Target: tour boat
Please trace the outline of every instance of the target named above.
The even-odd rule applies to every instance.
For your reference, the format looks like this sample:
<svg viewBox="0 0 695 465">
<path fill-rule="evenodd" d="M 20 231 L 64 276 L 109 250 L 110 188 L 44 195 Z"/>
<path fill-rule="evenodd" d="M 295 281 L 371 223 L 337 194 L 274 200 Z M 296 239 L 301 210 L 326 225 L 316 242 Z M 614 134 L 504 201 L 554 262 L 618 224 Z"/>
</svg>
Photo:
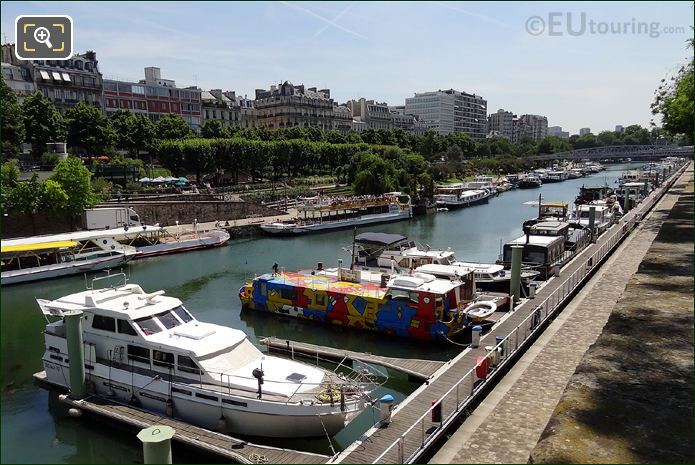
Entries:
<svg viewBox="0 0 695 465">
<path fill-rule="evenodd" d="M 2 260 L 0 283 L 6 285 L 85 273 L 121 266 L 136 256 L 136 248 L 115 242 L 109 235 L 103 235 L 91 230 L 82 235 L 74 233 L 3 240 L 1 248 Z"/>
<path fill-rule="evenodd" d="M 156 226 L 141 226 L 109 230 L 119 242 L 134 246 L 137 250 L 136 259 L 215 247 L 223 245 L 229 241 L 231 235 L 222 229 L 180 231 L 173 229 L 168 230 L 162 227 Z"/>
<path fill-rule="evenodd" d="M 278 316 L 286 316 L 424 340 L 435 340 L 453 336 L 465 327 L 462 310 L 464 304 L 472 299 L 473 292 L 472 279 L 457 281 L 438 279 L 431 275 L 418 273 L 409 276 L 397 275 L 390 277 L 385 274 L 339 268 L 334 273 L 324 273 L 320 265 L 317 270 L 310 272 L 265 274 L 257 277 L 240 289 L 239 295 L 243 308 L 266 312 Z"/>
<path fill-rule="evenodd" d="M 436 206 L 441 207 L 451 208 L 466 207 L 487 201 L 491 194 L 490 190 L 484 189 L 468 189 L 466 185 L 462 183 L 457 183 L 439 187 L 435 196 Z"/>
<path fill-rule="evenodd" d="M 399 192 L 393 192 L 381 195 L 325 197 L 321 196 L 304 199 L 297 207 L 299 217 L 286 221 L 279 221 L 261 224 L 261 229 L 265 232 L 272 235 L 292 235 L 353 227 L 364 225 L 404 220 L 412 218 L 412 208 L 410 196 Z"/>
<path fill-rule="evenodd" d="M 273 356 L 265 355 L 240 330 L 198 321 L 177 298 L 164 295 L 164 291 L 146 293 L 139 285 L 126 283 L 125 275 L 120 274 L 93 280 L 92 288 L 51 301 L 36 299 L 48 322 L 50 317 L 61 318 L 46 325 L 43 362 L 48 382 L 61 388 L 69 388 L 69 360 L 64 313 L 77 310 L 85 314 L 81 319 L 88 392 L 126 402 L 206 428 L 237 435 L 286 438 L 317 437 L 335 434 L 366 407 L 365 400 L 373 380 L 356 372 L 348 374 Z M 95 281 L 107 278 L 120 281 L 111 287 L 95 288 Z"/>
</svg>

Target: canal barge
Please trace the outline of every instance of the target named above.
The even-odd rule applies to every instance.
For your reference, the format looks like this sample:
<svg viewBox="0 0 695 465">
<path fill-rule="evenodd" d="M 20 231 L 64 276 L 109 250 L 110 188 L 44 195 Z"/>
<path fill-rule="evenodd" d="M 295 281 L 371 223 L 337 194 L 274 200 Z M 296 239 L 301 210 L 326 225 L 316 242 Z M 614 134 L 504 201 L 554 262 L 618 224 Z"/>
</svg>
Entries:
<svg viewBox="0 0 695 465">
<path fill-rule="evenodd" d="M 68 295 L 52 301 L 36 299 L 47 320 L 43 361 L 47 382 L 60 388 L 67 389 L 71 361 L 80 359 L 73 354 L 68 355 L 68 337 L 76 337 L 66 326 L 66 319 L 78 310 L 84 349 L 87 389 L 93 394 L 137 405 L 145 409 L 174 417 L 211 430 L 248 436 L 291 438 L 333 436 L 365 408 L 369 389 L 376 387 L 360 373 L 340 373 L 294 361 L 262 354 L 241 330 L 198 321 L 177 298 L 165 296 L 163 290 L 147 294 L 139 285 L 127 283 L 123 273 L 93 280 L 92 289 Z M 93 284 L 102 279 L 118 279 L 117 285 L 96 289 Z"/>
<path fill-rule="evenodd" d="M 452 337 L 466 327 L 464 308 L 473 298 L 473 285 L 471 277 L 456 281 L 438 279 L 431 275 L 418 273 L 409 276 L 401 275 L 390 276 L 379 273 L 339 268 L 336 273 L 326 273 L 321 269 L 310 272 L 296 273 L 273 273 L 259 276 L 238 290 L 243 309 L 266 312 L 278 316 L 292 317 L 423 340 L 437 340 Z"/>
<path fill-rule="evenodd" d="M 485 189 L 469 189 L 465 183 L 456 183 L 438 187 L 437 192 L 435 195 L 435 200 L 437 207 L 444 208 L 457 208 L 466 207 L 480 203 L 487 202 L 491 194 L 491 190 Z M 479 183 L 482 185 L 487 185 L 487 183 Z"/>
<path fill-rule="evenodd" d="M 399 192 L 393 192 L 380 195 L 326 197 L 320 196 L 303 199 L 297 206 L 298 216 L 292 220 L 263 223 L 259 227 L 266 233 L 272 235 L 299 235 L 308 233 L 347 228 L 365 225 L 405 220 L 412 218 L 413 213 L 410 195 Z"/>
</svg>

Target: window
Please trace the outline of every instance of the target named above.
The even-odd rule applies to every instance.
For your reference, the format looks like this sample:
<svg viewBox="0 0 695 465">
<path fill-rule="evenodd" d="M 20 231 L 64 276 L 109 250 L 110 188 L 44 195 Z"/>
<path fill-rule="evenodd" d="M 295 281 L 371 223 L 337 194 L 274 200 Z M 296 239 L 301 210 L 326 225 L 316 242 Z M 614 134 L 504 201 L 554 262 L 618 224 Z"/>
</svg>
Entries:
<svg viewBox="0 0 695 465">
<path fill-rule="evenodd" d="M 117 90 L 117 84 L 114 82 L 104 82 L 104 89 L 105 91 L 109 91 L 116 92 Z"/>
<path fill-rule="evenodd" d="M 94 315 L 92 323 L 92 328 L 106 331 L 115 332 L 116 330 L 115 319 L 111 317 L 108 317 L 100 315 Z"/>
<path fill-rule="evenodd" d="M 135 321 L 145 335 L 149 335 L 158 333 L 163 330 L 158 324 L 154 318 L 155 317 L 145 317 L 147 318 L 142 318 Z"/>
<path fill-rule="evenodd" d="M 119 92 L 131 93 L 132 91 L 132 89 L 131 85 L 123 83 L 118 83 L 118 86 Z"/>
<path fill-rule="evenodd" d="M 295 289 L 281 288 L 280 289 L 280 298 L 288 300 L 293 301 L 297 299 L 297 292 Z"/>
<path fill-rule="evenodd" d="M 136 336 L 138 335 L 134 328 L 132 326 L 127 320 L 119 319 L 117 320 L 118 328 L 118 333 Z"/>
<path fill-rule="evenodd" d="M 144 86 L 137 85 L 133 85 L 132 88 L 132 93 L 144 95 L 145 94 L 145 90 Z"/>
<path fill-rule="evenodd" d="M 178 355 L 178 370 L 181 371 L 196 374 L 198 375 L 201 374 L 201 371 L 197 364 L 188 356 Z"/>
<path fill-rule="evenodd" d="M 184 323 L 186 323 L 193 320 L 193 318 L 182 305 L 177 307 L 173 309 L 173 311 Z"/>
<path fill-rule="evenodd" d="M 137 346 L 131 345 L 127 345 L 128 353 L 128 359 L 141 363 L 150 364 L 150 353 L 149 349 Z"/>
<path fill-rule="evenodd" d="M 154 365 L 158 366 L 169 367 L 173 367 L 174 363 L 174 356 L 172 353 L 164 352 L 157 350 L 153 350 L 153 361 Z"/>
<path fill-rule="evenodd" d="M 157 318 L 162 325 L 167 329 L 172 329 L 172 328 L 181 324 L 171 311 L 167 311 L 161 313 L 157 315 Z"/>
<path fill-rule="evenodd" d="M 327 305 L 326 304 L 326 296 L 322 294 L 317 294 L 316 297 L 316 305 L 323 306 Z"/>
</svg>

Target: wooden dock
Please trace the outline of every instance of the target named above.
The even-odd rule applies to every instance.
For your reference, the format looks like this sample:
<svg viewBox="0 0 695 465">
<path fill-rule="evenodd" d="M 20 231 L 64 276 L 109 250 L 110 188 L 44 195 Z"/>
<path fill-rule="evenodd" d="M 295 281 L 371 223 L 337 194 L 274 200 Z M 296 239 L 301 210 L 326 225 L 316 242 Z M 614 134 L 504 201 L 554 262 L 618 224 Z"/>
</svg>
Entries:
<svg viewBox="0 0 695 465">
<path fill-rule="evenodd" d="M 412 378 L 424 381 L 429 379 L 438 370 L 448 362 L 417 359 L 408 359 L 375 355 L 368 353 L 359 352 L 282 339 L 271 337 L 260 339 L 259 344 L 265 345 L 270 349 L 293 355 L 298 354 L 311 358 L 321 358 L 344 363 L 355 360 L 382 366 L 390 369 L 408 374 Z"/>
<path fill-rule="evenodd" d="M 91 396 L 81 400 L 77 400 L 63 394 L 59 399 L 69 406 L 91 414 L 119 422 L 134 428 L 141 429 L 156 425 L 163 425 L 172 427 L 175 431 L 174 440 L 187 445 L 238 463 L 318 464 L 325 463 L 329 460 L 328 456 L 313 453 L 260 445 L 255 444 L 220 433 L 201 428 L 169 417 L 157 414 L 97 396 Z M 34 373 L 34 379 L 39 383 L 52 387 L 46 380 L 45 372 Z"/>
<path fill-rule="evenodd" d="M 386 427 L 373 427 L 344 451 L 332 459 L 330 463 L 409 463 L 418 462 L 428 450 L 485 390 L 480 387 L 498 380 L 535 338 L 545 325 L 566 303 L 622 240 L 654 205 L 682 173 L 682 169 L 677 171 L 665 185 L 651 193 L 649 197 L 600 236 L 595 244 L 590 244 L 562 269 L 560 275 L 549 279 L 533 299 L 526 300 L 492 327 L 490 331 L 482 337 L 480 347 L 466 349 L 453 359 L 426 384 L 419 388 L 393 410 L 391 423 Z M 505 354 L 498 366 L 487 375 L 484 381 L 478 378 L 476 372 L 478 357 L 488 355 L 484 345 L 496 345 L 496 337 L 504 337 Z M 440 417 L 433 421 L 433 403 L 441 412 Z"/>
</svg>

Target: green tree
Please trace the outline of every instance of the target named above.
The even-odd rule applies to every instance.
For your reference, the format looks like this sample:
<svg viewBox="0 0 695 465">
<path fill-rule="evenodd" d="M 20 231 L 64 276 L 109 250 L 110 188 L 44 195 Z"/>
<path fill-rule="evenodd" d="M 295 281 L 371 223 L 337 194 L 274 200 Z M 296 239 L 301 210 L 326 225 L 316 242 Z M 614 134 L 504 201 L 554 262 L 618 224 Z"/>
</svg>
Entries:
<svg viewBox="0 0 695 465">
<path fill-rule="evenodd" d="M 42 209 L 49 211 L 56 211 L 64 209 L 68 200 L 68 196 L 60 184 L 54 180 L 48 179 L 43 183 L 42 200 Z"/>
<path fill-rule="evenodd" d="M 136 117 L 132 112 L 122 109 L 117 110 L 109 116 L 109 122 L 113 131 L 114 137 L 113 141 L 115 146 L 120 149 L 131 151 L 134 145 L 133 134 L 136 121 Z"/>
<path fill-rule="evenodd" d="M 17 184 L 14 188 L 10 189 L 7 193 L 7 203 L 12 206 L 15 210 L 28 215 L 34 215 L 43 208 L 42 202 L 43 198 L 43 185 L 39 180 L 37 174 L 34 174 L 31 179 Z"/>
<path fill-rule="evenodd" d="M 14 187 L 16 184 L 20 173 L 19 164 L 18 160 L 12 159 L 6 162 L 2 163 L 1 170 L 1 178 L 2 186 L 3 190 Z"/>
<path fill-rule="evenodd" d="M 132 135 L 132 144 L 131 151 L 133 155 L 138 155 L 140 150 L 151 150 L 152 146 L 152 142 L 155 137 L 155 124 L 145 115 L 139 114 L 141 115 L 136 115 Z"/>
<path fill-rule="evenodd" d="M 21 107 L 18 102 L 15 94 L 7 84 L 4 78 L 0 78 L 0 113 L 1 131 L 0 138 L 2 142 L 1 149 L 0 160 L 6 160 L 18 156 L 20 144 L 24 142 L 25 134 L 25 130 Z"/>
<path fill-rule="evenodd" d="M 208 139 L 219 138 L 223 138 L 228 137 L 228 133 L 222 125 L 221 121 L 217 120 L 209 120 L 201 129 L 201 133 L 202 137 Z"/>
<path fill-rule="evenodd" d="M 670 83 L 663 79 L 656 91 L 654 101 L 651 105 L 651 110 L 654 115 L 661 115 L 664 130 L 673 135 L 683 135 L 690 145 L 694 141 L 695 104 L 695 84 L 694 79 L 695 63 L 692 59 L 688 64 L 681 67 L 676 75 L 671 78 Z M 692 40 L 689 45 L 692 49 Z"/>
<path fill-rule="evenodd" d="M 172 139 L 176 140 L 181 139 L 185 139 L 193 137 L 194 133 L 186 121 L 181 116 L 171 113 L 166 115 L 165 115 L 155 122 L 155 135 L 157 139 L 163 140 Z"/>
<path fill-rule="evenodd" d="M 108 120 L 96 106 L 84 102 L 80 102 L 68 109 L 65 114 L 67 130 L 67 142 L 70 147 L 79 147 L 84 149 L 90 158 L 96 154 L 101 154 L 107 147 L 111 146 L 114 138 L 114 133 L 109 124 Z"/>
<path fill-rule="evenodd" d="M 67 196 L 64 208 L 67 212 L 76 215 L 81 214 L 85 208 L 93 206 L 98 200 L 94 193 L 90 180 L 91 174 L 79 159 L 74 157 L 70 157 L 65 160 L 61 160 L 56 167 L 53 175 L 51 179 L 60 185 Z"/>
<path fill-rule="evenodd" d="M 65 138 L 65 123 L 63 118 L 52 103 L 41 94 L 37 92 L 26 97 L 22 105 L 26 135 L 26 140 L 32 144 L 32 154 L 37 160 L 46 150 L 46 143 L 53 141 L 63 141 Z"/>
</svg>

